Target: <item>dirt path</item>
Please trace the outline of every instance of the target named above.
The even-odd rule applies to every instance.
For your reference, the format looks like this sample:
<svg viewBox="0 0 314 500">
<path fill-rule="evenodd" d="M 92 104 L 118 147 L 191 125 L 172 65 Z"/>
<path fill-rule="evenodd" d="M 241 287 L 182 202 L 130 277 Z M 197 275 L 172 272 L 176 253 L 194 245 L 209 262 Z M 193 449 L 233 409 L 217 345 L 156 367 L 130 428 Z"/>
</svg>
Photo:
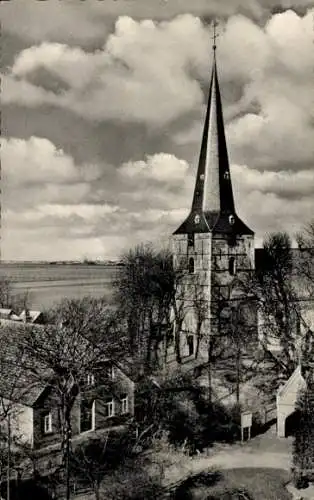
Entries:
<svg viewBox="0 0 314 500">
<path fill-rule="evenodd" d="M 166 469 L 164 475 L 164 480 L 165 484 L 172 484 L 187 476 L 198 473 L 210 468 L 219 469 L 240 468 L 244 467 L 281 469 L 289 471 L 291 467 L 291 441 L 279 439 L 271 433 L 254 439 L 250 443 L 229 445 L 223 446 L 219 449 L 215 448 L 211 450 L 209 456 L 202 454 L 197 457 L 183 457 Z"/>
</svg>

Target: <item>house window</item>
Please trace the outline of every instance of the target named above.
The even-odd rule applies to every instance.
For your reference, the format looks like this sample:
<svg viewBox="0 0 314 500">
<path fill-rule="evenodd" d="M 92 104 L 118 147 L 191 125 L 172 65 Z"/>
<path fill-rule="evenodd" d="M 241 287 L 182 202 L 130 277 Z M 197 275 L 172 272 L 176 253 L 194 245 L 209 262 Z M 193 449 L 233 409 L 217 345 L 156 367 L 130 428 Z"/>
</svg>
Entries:
<svg viewBox="0 0 314 500">
<path fill-rule="evenodd" d="M 236 274 L 236 261 L 235 257 L 230 257 L 229 262 L 229 274 L 233 276 Z"/>
<path fill-rule="evenodd" d="M 88 373 L 86 379 L 87 386 L 91 386 L 95 385 L 95 378 L 94 374 L 90 373 Z"/>
<path fill-rule="evenodd" d="M 44 433 L 47 434 L 52 432 L 52 416 L 51 412 L 47 413 L 46 413 L 43 418 L 43 423 Z"/>
<path fill-rule="evenodd" d="M 94 430 L 95 426 L 95 400 L 90 400 L 83 399 L 81 400 L 80 413 L 80 433 L 89 431 Z"/>
<path fill-rule="evenodd" d="M 113 366 L 112 365 L 108 365 L 105 369 L 105 373 L 106 377 L 107 378 L 111 380 L 113 380 L 115 376 L 115 371 Z"/>
<path fill-rule="evenodd" d="M 105 404 L 105 416 L 109 418 L 109 417 L 113 417 L 115 413 L 114 402 L 114 400 L 113 399 L 109 399 Z"/>
<path fill-rule="evenodd" d="M 191 274 L 195 273 L 194 272 L 194 259 L 192 257 L 189 259 L 188 268 L 188 272 Z"/>
<path fill-rule="evenodd" d="M 188 356 L 192 356 L 194 353 L 194 335 L 188 335 L 187 338 L 188 354 Z"/>
<path fill-rule="evenodd" d="M 189 233 L 188 236 L 188 247 L 194 247 L 195 239 L 194 233 Z"/>
<path fill-rule="evenodd" d="M 121 400 L 121 413 L 124 414 L 128 413 L 129 410 L 128 397 L 126 394 Z"/>
</svg>

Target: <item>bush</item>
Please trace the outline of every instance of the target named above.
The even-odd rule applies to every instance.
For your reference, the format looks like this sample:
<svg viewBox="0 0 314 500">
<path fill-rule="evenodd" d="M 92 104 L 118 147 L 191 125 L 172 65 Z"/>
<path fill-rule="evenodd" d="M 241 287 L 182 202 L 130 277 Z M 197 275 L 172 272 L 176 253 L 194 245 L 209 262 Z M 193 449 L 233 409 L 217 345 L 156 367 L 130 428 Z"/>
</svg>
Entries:
<svg viewBox="0 0 314 500">
<path fill-rule="evenodd" d="M 213 486 L 220 481 L 221 477 L 221 473 L 217 471 L 210 471 L 208 472 L 202 472 L 188 478 L 181 483 L 176 489 L 173 495 L 173 500 L 193 500 L 194 496 L 194 492 L 201 488 L 208 488 Z M 210 498 L 209 496 L 205 498 Z"/>
<path fill-rule="evenodd" d="M 292 477 L 292 482 L 296 489 L 304 489 L 308 487 L 309 485 L 309 480 L 307 476 L 306 476 L 300 471 L 293 470 Z"/>
<path fill-rule="evenodd" d="M 116 471 L 106 480 L 102 483 L 100 498 L 102 500 L 153 500 L 159 497 L 164 492 L 161 482 L 161 478 L 158 474 L 151 475 L 142 462 L 134 460 L 122 468 Z"/>
<path fill-rule="evenodd" d="M 300 416 L 299 424 L 296 430 L 293 446 L 293 463 L 296 471 L 300 471 L 300 476 L 310 478 L 310 473 L 308 476 L 304 471 L 312 471 L 314 467 L 314 388 L 313 383 L 308 383 L 307 388 L 300 393 L 295 410 L 298 411 Z M 303 479 L 299 479 L 295 482 L 302 483 Z"/>
<path fill-rule="evenodd" d="M 162 389 L 143 389 L 138 398 L 137 416 L 143 429 L 150 428 L 150 434 L 146 433 L 144 446 L 150 446 L 151 441 L 156 434 L 165 431 L 169 437 L 170 443 L 178 447 L 184 444 L 186 449 L 192 454 L 202 450 L 217 441 L 231 442 L 238 438 L 240 426 L 239 417 L 239 407 L 228 408 L 218 403 L 209 403 L 201 388 L 194 385 L 193 378 L 186 376 L 181 376 L 166 382 Z"/>
</svg>

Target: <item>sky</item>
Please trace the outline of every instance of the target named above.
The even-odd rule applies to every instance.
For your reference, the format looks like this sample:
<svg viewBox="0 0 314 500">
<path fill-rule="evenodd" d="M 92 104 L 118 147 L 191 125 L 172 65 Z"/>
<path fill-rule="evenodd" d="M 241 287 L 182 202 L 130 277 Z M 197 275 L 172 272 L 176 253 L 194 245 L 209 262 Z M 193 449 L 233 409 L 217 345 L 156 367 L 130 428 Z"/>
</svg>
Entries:
<svg viewBox="0 0 314 500">
<path fill-rule="evenodd" d="M 211 22 L 215 18 L 219 20 L 217 60 L 237 214 L 255 231 L 258 247 L 267 233 L 283 230 L 293 235 L 314 217 L 314 0 L 140 0 L 9 0 L 1 3 L 0 11 L 2 28 L 1 93 L 2 125 L 1 153 L 2 169 L 2 259 L 7 260 L 64 260 L 116 258 L 128 249 L 140 243 L 167 244 L 169 237 L 184 219 L 190 209 L 200 145 L 212 60 Z"/>
</svg>

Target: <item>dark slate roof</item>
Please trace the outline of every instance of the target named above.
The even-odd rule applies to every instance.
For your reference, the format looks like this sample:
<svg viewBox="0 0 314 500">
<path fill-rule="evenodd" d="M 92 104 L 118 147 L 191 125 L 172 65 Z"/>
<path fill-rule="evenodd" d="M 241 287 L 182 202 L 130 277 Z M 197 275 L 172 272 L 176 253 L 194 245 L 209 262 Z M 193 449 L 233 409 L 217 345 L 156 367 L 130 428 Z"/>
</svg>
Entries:
<svg viewBox="0 0 314 500">
<path fill-rule="evenodd" d="M 200 233 L 205 233 L 212 232 L 217 234 L 238 235 L 254 235 L 254 232 L 236 215 L 238 214 L 205 212 L 200 215 L 200 224 L 195 224 L 195 216 L 199 214 L 195 212 L 191 212 L 186 219 L 174 233 L 175 234 Z M 229 218 L 232 214 L 234 218 L 234 224 L 230 225 Z"/>
<path fill-rule="evenodd" d="M 33 406 L 36 402 L 43 392 L 47 385 L 44 381 L 47 377 L 47 374 L 43 374 L 43 379 L 42 381 L 32 375 L 21 366 L 21 354 L 18 349 L 18 345 L 19 335 L 23 334 L 23 330 L 28 325 L 14 321 L 0 320 L 0 347 L 1 351 L 0 358 L 0 396 L 9 400 L 29 406 Z"/>
<path fill-rule="evenodd" d="M 209 185 L 210 179 L 208 170 L 218 167 L 219 183 L 219 192 L 213 193 L 212 194 L 219 197 L 220 210 L 234 213 L 234 203 L 228 155 L 225 134 L 221 98 L 217 73 L 216 59 L 214 54 L 214 59 L 208 101 L 200 153 L 195 187 L 192 205 L 192 210 L 206 210 L 205 203 L 206 191 L 211 192 L 212 186 Z M 218 154 L 218 165 L 214 165 L 208 164 L 208 154 L 211 146 L 214 146 Z"/>
<path fill-rule="evenodd" d="M 173 234 L 200 233 L 206 233 L 211 232 L 232 235 L 253 235 L 254 233 L 235 213 L 234 201 L 224 124 L 221 97 L 217 72 L 215 52 L 214 57 L 207 108 L 202 138 L 201 147 L 191 211 L 188 217 Z M 229 224 L 229 216 L 234 216 L 234 224 Z M 195 217 L 200 218 L 199 222 L 195 223 Z"/>
</svg>

